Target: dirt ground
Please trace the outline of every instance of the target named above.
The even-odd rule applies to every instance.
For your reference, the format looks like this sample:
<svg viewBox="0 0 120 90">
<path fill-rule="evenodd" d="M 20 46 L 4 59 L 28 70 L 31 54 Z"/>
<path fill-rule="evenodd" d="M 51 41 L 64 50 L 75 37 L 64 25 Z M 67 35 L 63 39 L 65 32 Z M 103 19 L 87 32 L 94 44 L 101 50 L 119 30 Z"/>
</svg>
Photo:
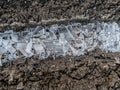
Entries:
<svg viewBox="0 0 120 90">
<path fill-rule="evenodd" d="M 112 21 L 114 20 L 119 21 L 120 19 L 120 0 L 0 0 L 0 30 L 3 27 L 11 28 L 12 27 L 16 29 L 16 27 L 25 27 L 29 25 L 38 25 L 52 23 L 68 21 L 75 21 L 73 20 L 82 21 L 96 21 L 94 20 L 103 21 Z"/>
<path fill-rule="evenodd" d="M 96 51 L 90 52 L 85 55 L 79 57 L 75 57 L 69 56 L 56 58 L 54 61 L 51 57 L 51 59 L 41 60 L 38 59 L 33 57 L 34 58 L 21 59 L 11 62 L 4 64 L 0 69 L 0 90 L 14 90 L 18 89 L 29 90 L 120 90 L 120 63 L 117 62 L 118 58 L 120 58 L 120 53 L 104 53 L 103 51 L 97 50 Z"/>
<path fill-rule="evenodd" d="M 15 89 L 22 90 L 120 90 L 120 63 L 119 61 L 120 57 L 120 53 L 106 53 L 100 50 L 96 50 L 79 57 L 75 57 L 69 56 L 56 58 L 54 61 L 51 57 L 45 60 L 41 60 L 35 57 L 24 59 L 23 58 L 18 60 L 6 63 L 1 67 L 0 68 L 0 90 L 17 90 Z M 0 29 L 2 30 L 5 28 L 9 29 L 10 28 L 21 30 L 25 27 L 30 27 L 33 25 L 46 25 L 54 23 L 74 22 L 75 21 L 83 23 L 84 22 L 105 21 L 120 21 L 120 1 L 118 0 L 32 0 L 0 0 Z"/>
</svg>

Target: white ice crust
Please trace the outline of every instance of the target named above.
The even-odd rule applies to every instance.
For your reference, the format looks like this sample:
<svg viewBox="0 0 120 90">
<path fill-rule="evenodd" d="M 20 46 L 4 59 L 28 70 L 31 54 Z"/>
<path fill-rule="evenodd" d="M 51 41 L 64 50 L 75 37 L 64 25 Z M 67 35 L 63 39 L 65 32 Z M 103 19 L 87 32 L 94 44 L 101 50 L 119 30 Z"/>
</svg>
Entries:
<svg viewBox="0 0 120 90">
<path fill-rule="evenodd" d="M 109 23 L 101 22 L 97 22 L 93 23 L 89 23 L 85 25 L 83 25 L 80 23 L 74 23 L 66 25 L 58 25 L 56 24 L 49 26 L 44 27 L 38 26 L 35 28 L 28 28 L 23 31 L 19 32 L 16 32 L 12 30 L 8 30 L 3 32 L 0 32 L 0 54 L 2 54 L 1 63 L 6 62 L 10 60 L 15 60 L 22 57 L 29 57 L 36 56 L 42 59 L 44 59 L 50 57 L 54 57 L 70 55 L 79 56 L 84 54 L 97 48 L 102 49 L 100 50 L 105 50 L 106 52 L 110 51 L 111 52 L 120 52 L 120 26 L 115 22 L 107 22 Z"/>
</svg>

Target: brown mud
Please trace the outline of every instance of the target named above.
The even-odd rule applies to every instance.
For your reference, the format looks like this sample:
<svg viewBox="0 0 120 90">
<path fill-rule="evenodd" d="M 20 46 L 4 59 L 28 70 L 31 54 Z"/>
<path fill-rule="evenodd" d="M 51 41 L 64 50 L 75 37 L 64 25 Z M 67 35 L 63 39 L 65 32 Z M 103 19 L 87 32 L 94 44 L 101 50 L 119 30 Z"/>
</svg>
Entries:
<svg viewBox="0 0 120 90">
<path fill-rule="evenodd" d="M 45 60 L 41 60 L 35 57 L 24 59 L 23 58 L 18 60 L 9 62 L 4 64 L 3 65 L 0 69 L 0 90 L 17 90 L 15 89 L 22 90 L 120 90 L 120 53 L 110 53 L 112 52 L 105 53 L 104 51 L 98 50 L 94 50 L 96 51 L 91 52 L 79 57 L 75 57 L 69 56 L 56 58 L 54 61 L 51 57 Z M 55 23 L 78 22 L 82 22 L 82 23 L 86 22 L 103 21 L 120 21 L 120 1 L 118 0 L 32 0 L 0 0 L 0 29 L 2 30 L 5 28 L 9 29 L 10 28 L 21 30 L 25 27 L 29 27 L 39 25 L 47 25 Z"/>
<path fill-rule="evenodd" d="M 120 1 L 118 0 L 32 0 L 0 0 L 0 29 L 3 29 L 3 27 L 9 28 L 20 29 L 17 27 L 24 27 L 33 25 L 37 25 L 53 23 L 65 22 L 74 21 L 82 21 L 86 22 L 91 21 L 119 21 L 120 19 Z"/>
<path fill-rule="evenodd" d="M 42 60 L 35 58 L 20 59 L 12 62 L 6 63 L 0 68 L 0 90 L 14 90 L 18 89 L 27 90 L 120 90 L 120 65 L 119 61 L 118 61 L 120 57 L 120 53 L 104 53 L 103 51 L 97 50 L 96 51 L 90 52 L 84 55 L 79 57 L 75 57 L 69 56 L 56 58 L 55 60 L 51 58 L 44 60 Z"/>
</svg>

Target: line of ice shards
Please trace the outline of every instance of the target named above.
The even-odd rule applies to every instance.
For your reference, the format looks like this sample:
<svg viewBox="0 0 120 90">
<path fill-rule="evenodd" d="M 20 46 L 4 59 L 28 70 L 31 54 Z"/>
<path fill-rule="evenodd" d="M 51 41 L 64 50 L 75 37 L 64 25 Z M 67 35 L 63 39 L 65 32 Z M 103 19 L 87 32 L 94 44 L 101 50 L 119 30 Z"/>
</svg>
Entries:
<svg viewBox="0 0 120 90">
<path fill-rule="evenodd" d="M 115 22 L 107 22 L 109 23 L 101 22 L 96 22 L 94 23 L 89 23 L 85 25 L 83 25 L 80 23 L 74 23 L 66 25 L 61 24 L 61 25 L 54 24 L 54 25 L 44 27 L 38 26 L 35 28 L 28 28 L 23 31 L 17 32 L 16 32 L 12 30 L 8 30 L 0 33 L 0 54 L 2 55 L 1 62 L 6 62 L 10 60 L 14 60 L 18 58 L 36 56 L 42 59 L 50 57 L 54 57 L 70 55 L 79 56 L 84 54 L 87 52 L 94 50 L 95 48 L 99 48 L 106 51 L 117 52 L 119 52 L 120 50 L 120 29 L 119 25 Z"/>
</svg>

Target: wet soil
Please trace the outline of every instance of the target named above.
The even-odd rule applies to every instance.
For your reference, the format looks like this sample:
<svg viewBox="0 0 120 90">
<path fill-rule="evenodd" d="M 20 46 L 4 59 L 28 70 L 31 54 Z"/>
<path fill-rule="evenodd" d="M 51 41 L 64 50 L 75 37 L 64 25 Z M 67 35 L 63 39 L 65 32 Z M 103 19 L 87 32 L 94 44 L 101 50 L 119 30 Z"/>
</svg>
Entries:
<svg viewBox="0 0 120 90">
<path fill-rule="evenodd" d="M 94 50 L 96 51 L 91 52 L 79 57 L 75 57 L 69 56 L 56 58 L 55 61 L 53 58 L 49 58 L 45 60 L 41 60 L 37 58 L 34 57 L 25 59 L 24 58 L 6 63 L 1 67 L 0 68 L 0 90 L 17 90 L 15 89 L 22 90 L 120 90 L 120 53 L 110 53 L 112 52 L 105 53 L 104 51 L 98 50 Z M 36 25 L 46 25 L 56 23 L 65 23 L 78 21 L 83 23 L 83 22 L 106 21 L 120 21 L 120 1 L 118 0 L 32 0 L 0 0 L 0 30 L 3 30 L 5 28 L 9 29 L 10 28 L 21 30 L 25 27 L 30 27 Z"/>
</svg>

